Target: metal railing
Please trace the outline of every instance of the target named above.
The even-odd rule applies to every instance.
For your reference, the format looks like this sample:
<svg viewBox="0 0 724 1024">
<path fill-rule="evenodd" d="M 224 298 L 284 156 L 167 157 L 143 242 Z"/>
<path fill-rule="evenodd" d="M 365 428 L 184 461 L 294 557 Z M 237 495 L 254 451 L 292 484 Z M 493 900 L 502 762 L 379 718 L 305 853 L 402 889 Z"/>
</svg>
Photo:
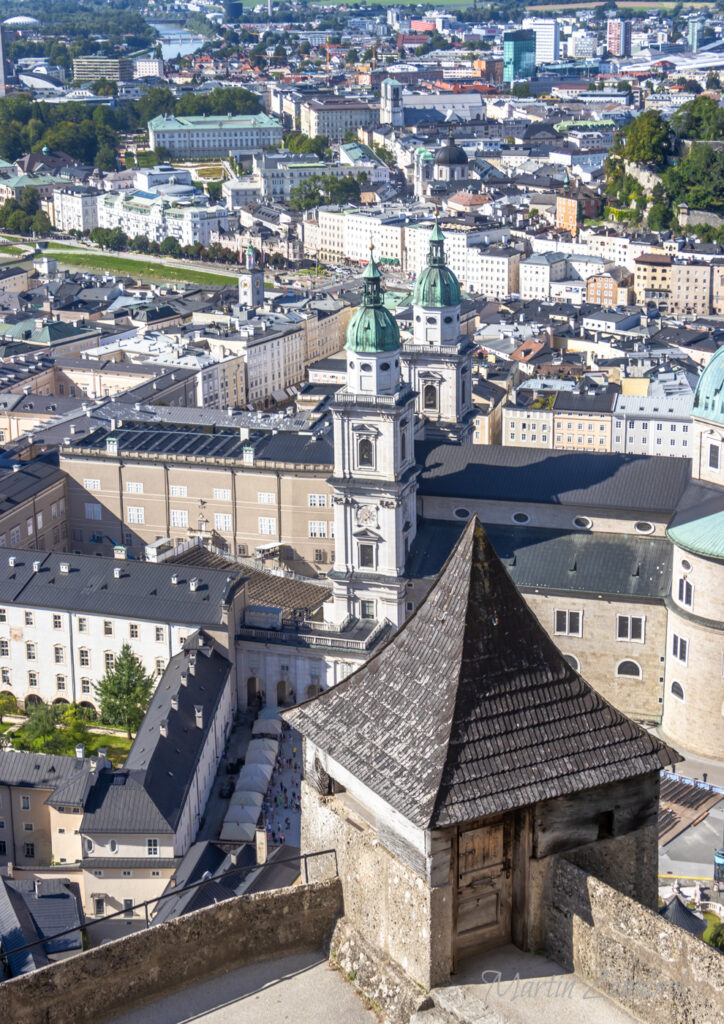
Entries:
<svg viewBox="0 0 724 1024">
<path fill-rule="evenodd" d="M 112 913 L 85 922 L 76 926 L 13 949 L 0 949 L 0 961 L 6 965 L 9 957 L 37 947 L 49 944 L 60 938 L 86 930 L 119 917 L 128 920 L 137 916 L 134 911 L 143 910 L 145 917 L 145 928 L 149 928 L 152 923 L 149 913 L 149 907 L 156 906 L 163 900 L 175 897 L 183 893 L 190 892 L 212 883 L 217 883 L 234 875 L 248 873 L 270 866 L 299 863 L 303 866 L 303 882 L 308 885 L 308 859 L 334 855 L 334 874 L 330 877 L 338 877 L 337 849 L 331 848 L 325 850 L 299 854 L 291 858 L 269 860 L 264 863 L 234 867 L 223 873 L 206 878 L 141 902 Z"/>
</svg>

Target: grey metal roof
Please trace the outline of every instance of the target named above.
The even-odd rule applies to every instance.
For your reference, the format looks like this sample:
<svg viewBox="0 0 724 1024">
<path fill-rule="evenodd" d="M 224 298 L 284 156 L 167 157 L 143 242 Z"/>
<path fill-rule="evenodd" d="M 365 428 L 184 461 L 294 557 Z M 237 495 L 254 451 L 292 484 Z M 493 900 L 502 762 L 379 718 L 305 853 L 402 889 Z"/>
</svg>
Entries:
<svg viewBox="0 0 724 1024">
<path fill-rule="evenodd" d="M 557 451 L 489 445 L 456 445 L 425 442 L 416 444 L 416 460 L 423 465 L 419 488 L 420 495 L 532 503 L 594 507 L 634 511 L 641 519 L 647 514 L 671 514 L 690 479 L 690 460 L 683 458 L 660 458 L 655 456 Z"/>
<path fill-rule="evenodd" d="M 9 884 L 9 880 L 0 875 L 0 948 L 8 955 L 7 960 L 10 976 L 15 977 L 48 964 L 49 960 L 42 946 L 16 953 L 11 952 L 29 943 L 35 942 L 40 938 L 22 896 Z"/>
<path fill-rule="evenodd" d="M 51 878 L 39 880 L 40 894 L 36 895 L 35 880 L 14 878 L 6 880 L 6 884 L 15 890 L 24 900 L 40 938 L 50 938 L 60 932 L 73 928 L 79 929 L 69 934 L 44 944 L 45 953 L 52 954 L 82 948 L 82 937 L 80 929 L 85 922 L 78 884 L 63 878 Z"/>
<path fill-rule="evenodd" d="M 171 659 L 158 685 L 122 770 L 102 772 L 87 801 L 81 827 L 82 833 L 140 834 L 173 833 L 177 827 L 203 746 L 231 671 L 230 662 L 211 646 L 207 637 L 202 650 L 188 639 L 182 651 Z M 196 706 L 202 707 L 202 727 L 196 724 Z M 172 707 L 173 698 L 178 698 L 178 709 Z M 165 722 L 166 736 L 160 731 Z"/>
<path fill-rule="evenodd" d="M 91 772 L 90 759 L 80 760 L 74 757 L 38 753 L 16 750 L 2 750 L 0 754 L 0 785 L 54 790 L 66 784 L 78 784 L 82 787 Z M 67 804 L 76 802 L 68 799 Z"/>
<path fill-rule="evenodd" d="M 679 759 L 676 753 L 609 704 L 572 669 L 521 597 L 477 520 L 472 519 L 424 602 L 392 639 L 365 665 L 334 688 L 281 714 L 289 723 L 412 822 L 423 828 L 451 825 L 653 772 Z"/>
<path fill-rule="evenodd" d="M 40 493 L 50 486 L 64 479 L 64 474 L 53 461 L 52 457 L 45 456 L 23 463 L 21 468 L 16 471 L 12 470 L 0 473 L 0 515 L 7 513 Z"/>
<path fill-rule="evenodd" d="M 202 567 L 192 572 L 175 565 L 62 553 L 4 548 L 0 553 L 0 604 L 17 604 L 125 618 L 179 623 L 216 625 L 221 622 L 223 606 L 232 596 L 242 577 L 241 573 Z M 197 590 L 191 590 L 190 581 L 197 578 Z M 69 572 L 61 572 L 61 565 L 68 565 Z M 39 564 L 37 573 L 33 568 L 34 562 Z M 179 581 L 172 583 L 174 573 Z M 119 579 L 113 574 L 120 570 Z"/>
<path fill-rule="evenodd" d="M 314 433 L 280 433 L 265 437 L 257 446 L 254 454 L 255 462 L 273 462 L 324 465 L 333 466 L 334 459 L 332 430 Z"/>
</svg>

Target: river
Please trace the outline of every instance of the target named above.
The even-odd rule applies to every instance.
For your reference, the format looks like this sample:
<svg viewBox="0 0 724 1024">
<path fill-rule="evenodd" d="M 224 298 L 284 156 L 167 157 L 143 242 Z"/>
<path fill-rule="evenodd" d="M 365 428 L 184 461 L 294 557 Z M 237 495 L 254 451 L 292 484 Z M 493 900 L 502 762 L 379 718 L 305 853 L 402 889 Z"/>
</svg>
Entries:
<svg viewBox="0 0 724 1024">
<path fill-rule="evenodd" d="M 192 54 L 202 46 L 205 41 L 203 36 L 194 34 L 177 24 L 169 23 L 150 23 L 159 33 L 161 37 L 160 41 L 163 60 L 171 60 Z"/>
</svg>

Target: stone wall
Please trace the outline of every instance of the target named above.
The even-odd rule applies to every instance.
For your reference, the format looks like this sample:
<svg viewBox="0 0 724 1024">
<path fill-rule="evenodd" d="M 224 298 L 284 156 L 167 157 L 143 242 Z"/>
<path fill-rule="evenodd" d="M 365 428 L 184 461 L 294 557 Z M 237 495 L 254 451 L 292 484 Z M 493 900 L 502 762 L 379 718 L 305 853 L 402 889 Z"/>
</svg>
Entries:
<svg viewBox="0 0 724 1024">
<path fill-rule="evenodd" d="M 351 928 L 384 959 L 394 962 L 415 983 L 425 989 L 448 981 L 452 967 L 451 935 L 452 931 L 453 895 L 450 885 L 429 885 L 422 876 L 389 851 L 380 840 L 379 828 L 373 828 L 344 797 L 320 796 L 307 782 L 302 783 L 302 852 L 308 852 L 334 848 L 336 852 L 337 867 L 344 891 L 345 924 Z M 331 858 L 320 857 L 309 861 L 310 878 L 323 869 L 326 860 L 332 868 Z"/>
<path fill-rule="evenodd" d="M 159 996 L 245 964 L 323 947 L 342 911 L 342 887 L 337 878 L 326 881 L 234 898 L 126 937 L 0 985 L 0 1021 L 21 1024 L 95 1024 Z"/>
<path fill-rule="evenodd" d="M 724 956 L 698 939 L 664 920 L 658 913 L 641 905 L 561 857 L 551 871 L 550 899 L 545 920 L 546 952 L 562 965 L 576 971 L 579 976 L 642 1019 L 659 1024 L 724 1024 Z"/>
</svg>

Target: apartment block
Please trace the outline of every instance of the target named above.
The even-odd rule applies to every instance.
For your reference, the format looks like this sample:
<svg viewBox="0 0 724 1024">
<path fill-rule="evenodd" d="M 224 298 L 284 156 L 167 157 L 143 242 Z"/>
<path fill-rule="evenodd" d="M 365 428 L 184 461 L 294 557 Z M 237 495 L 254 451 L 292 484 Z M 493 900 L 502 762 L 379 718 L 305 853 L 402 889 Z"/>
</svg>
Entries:
<svg viewBox="0 0 724 1024">
<path fill-rule="evenodd" d="M 103 78 L 115 81 L 131 81 L 134 77 L 134 60 L 130 58 L 111 58 L 99 56 L 86 56 L 73 58 L 73 78 L 77 81 L 94 81 Z"/>
<path fill-rule="evenodd" d="M 634 290 L 633 286 L 634 276 L 626 267 L 615 266 L 599 274 L 594 274 L 586 280 L 587 292 L 586 299 L 588 303 L 609 307 L 630 305 L 634 299 Z"/>
<path fill-rule="evenodd" d="M 521 260 L 519 269 L 520 279 L 520 297 L 525 300 L 538 299 L 544 300 L 550 298 L 551 282 L 564 280 L 569 272 L 565 254 L 556 252 L 535 254 L 525 259 Z"/>
<path fill-rule="evenodd" d="M 277 119 L 265 114 L 214 116 L 208 115 L 188 116 L 160 115 L 148 122 L 149 144 L 151 149 L 166 148 L 175 157 L 202 157 L 235 155 L 240 156 L 250 155 L 266 148 L 277 148 L 282 141 L 284 129 Z"/>
<path fill-rule="evenodd" d="M 554 441 L 555 450 L 585 451 L 598 453 L 611 451 L 612 412 L 616 396 L 612 394 L 591 395 L 583 394 L 557 393 L 553 405 L 554 425 L 553 429 Z"/>
<path fill-rule="evenodd" d="M 706 316 L 712 312 L 712 268 L 710 264 L 702 262 L 675 262 L 671 265 L 670 278 L 670 295 L 669 312 L 678 315 L 693 315 Z"/>
<path fill-rule="evenodd" d="M 312 99 L 300 105 L 300 128 L 303 133 L 311 137 L 324 134 L 331 142 L 341 142 L 347 131 L 362 126 L 371 126 L 379 123 L 379 104 L 371 103 L 360 99 L 345 97 L 337 97 L 330 99 Z"/>
<path fill-rule="evenodd" d="M 644 307 L 650 304 L 658 305 L 663 308 L 667 308 L 671 297 L 671 270 L 673 261 L 670 256 L 656 253 L 639 255 L 635 260 L 634 285 L 636 303 Z"/>
<path fill-rule="evenodd" d="M 694 448 L 691 396 L 655 396 L 617 395 L 613 410 L 611 451 L 640 455 L 651 455 L 671 457 L 692 457 Z"/>
</svg>

